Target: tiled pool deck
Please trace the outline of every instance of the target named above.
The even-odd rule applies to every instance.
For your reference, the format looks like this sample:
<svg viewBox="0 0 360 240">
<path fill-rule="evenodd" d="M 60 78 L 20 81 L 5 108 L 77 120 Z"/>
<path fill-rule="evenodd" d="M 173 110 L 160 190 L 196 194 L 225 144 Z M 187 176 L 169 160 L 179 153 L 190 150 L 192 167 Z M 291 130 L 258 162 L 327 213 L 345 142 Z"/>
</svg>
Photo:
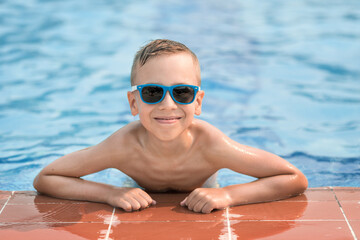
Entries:
<svg viewBox="0 0 360 240">
<path fill-rule="evenodd" d="M 16 192 L 0 191 L 0 240 L 34 239 L 38 240 L 75 239 L 195 239 L 314 239 L 360 239 L 360 188 L 348 188 L 329 187 L 325 188 L 308 189 L 303 195 L 281 201 L 232 207 L 224 210 L 215 211 L 210 214 L 193 213 L 178 204 L 187 195 L 178 193 L 149 194 L 157 201 L 156 205 L 141 211 L 128 213 L 104 204 L 62 200 L 39 195 L 35 192 Z"/>
</svg>

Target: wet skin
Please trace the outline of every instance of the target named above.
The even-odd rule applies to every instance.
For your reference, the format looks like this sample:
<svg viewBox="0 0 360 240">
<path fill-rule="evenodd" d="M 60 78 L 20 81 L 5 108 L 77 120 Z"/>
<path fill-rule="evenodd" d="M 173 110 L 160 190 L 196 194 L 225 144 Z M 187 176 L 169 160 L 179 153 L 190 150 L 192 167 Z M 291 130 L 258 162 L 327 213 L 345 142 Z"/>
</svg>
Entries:
<svg viewBox="0 0 360 240">
<path fill-rule="evenodd" d="M 189 192 L 189 196 L 179 204 L 196 212 L 208 213 L 215 209 L 236 205 L 277 200 L 289 197 L 303 192 L 307 186 L 307 180 L 301 172 L 287 161 L 273 154 L 235 142 L 213 126 L 203 121 L 194 119 L 194 115 L 200 115 L 204 91 L 199 91 L 194 102 L 187 105 L 176 104 L 167 92 L 163 101 L 157 104 L 145 104 L 140 98 L 139 91 L 128 92 L 128 99 L 132 115 L 139 115 L 140 121 L 133 122 L 120 129 L 104 141 L 92 147 L 72 153 L 60 158 L 44 168 L 34 181 L 34 185 L 38 191 L 57 197 L 63 198 L 103 202 L 130 211 L 142 209 L 150 206 L 155 203 L 145 191 L 139 188 L 123 188 L 82 180 L 81 176 L 100 171 L 107 168 L 116 168 L 128 175 L 147 191 L 165 191 L 172 190 Z M 162 55 L 149 60 L 145 65 L 136 70 L 136 85 L 154 83 L 169 86 L 180 84 L 198 85 L 199 67 L 188 53 Z M 233 185 L 222 188 L 201 188 L 206 180 L 223 167 L 237 172 L 259 178 L 251 183 Z"/>
</svg>

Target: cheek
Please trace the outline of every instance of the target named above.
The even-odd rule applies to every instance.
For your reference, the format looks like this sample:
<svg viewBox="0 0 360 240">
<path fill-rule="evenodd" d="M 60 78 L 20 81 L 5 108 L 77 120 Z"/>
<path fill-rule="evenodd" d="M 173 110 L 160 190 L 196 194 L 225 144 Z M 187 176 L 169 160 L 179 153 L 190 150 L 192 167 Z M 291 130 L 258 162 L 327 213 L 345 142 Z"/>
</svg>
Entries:
<svg viewBox="0 0 360 240">
<path fill-rule="evenodd" d="M 193 117 L 194 119 L 195 109 L 195 105 L 191 104 L 190 105 L 192 106 L 187 106 L 184 108 L 183 109 L 184 112 L 186 117 L 187 121 L 192 121 Z"/>
<path fill-rule="evenodd" d="M 143 104 L 139 104 L 138 106 L 139 108 L 139 116 L 140 118 L 149 117 L 150 111 L 147 107 L 142 105 Z"/>
<path fill-rule="evenodd" d="M 144 125 L 148 125 L 148 124 L 151 120 L 152 106 L 148 104 L 142 103 L 142 102 L 138 104 L 139 110 L 139 118 L 142 124 Z"/>
</svg>

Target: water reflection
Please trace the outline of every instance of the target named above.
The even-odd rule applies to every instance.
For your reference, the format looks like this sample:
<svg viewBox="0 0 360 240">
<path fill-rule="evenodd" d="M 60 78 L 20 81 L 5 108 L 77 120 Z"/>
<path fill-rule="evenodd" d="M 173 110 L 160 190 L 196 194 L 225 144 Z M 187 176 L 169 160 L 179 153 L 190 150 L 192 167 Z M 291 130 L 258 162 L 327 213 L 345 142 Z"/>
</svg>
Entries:
<svg viewBox="0 0 360 240">
<path fill-rule="evenodd" d="M 303 216 L 308 204 L 306 195 L 301 195 L 297 197 L 295 202 L 293 198 L 288 201 L 278 202 L 274 202 L 263 204 L 256 204 L 231 208 L 229 211 L 229 216 L 231 225 L 232 239 L 239 239 L 243 240 L 250 239 L 257 239 L 282 234 L 290 230 L 296 226 L 296 220 Z"/>
<path fill-rule="evenodd" d="M 84 202 L 80 202 L 61 200 L 40 195 L 29 194 L 25 194 L 21 197 L 21 203 L 14 203 L 20 205 L 7 205 L 8 211 L 3 217 L 5 224 L 0 225 L 1 239 L 90 239 L 94 239 L 95 236 L 105 240 L 113 209 L 113 207 L 103 204 L 91 204 Z"/>
<path fill-rule="evenodd" d="M 282 234 L 290 230 L 296 226 L 296 220 L 303 216 L 308 204 L 306 196 L 302 195 L 286 201 L 247 205 L 230 208 L 224 211 L 220 210 L 207 214 L 195 213 L 179 205 L 178 199 L 183 199 L 183 195 L 175 196 L 171 202 L 161 202 L 162 193 L 154 197 L 159 201 L 157 205 L 142 211 L 129 213 L 119 210 L 113 216 L 113 207 L 104 204 L 70 201 L 51 198 L 41 195 L 29 195 L 23 197 L 27 201 L 21 200 L 8 206 L 9 210 L 0 222 L 7 222 L 0 225 L 1 236 L 5 239 L 23 239 L 36 236 L 40 240 L 44 235 L 48 239 L 103 239 L 162 239 L 166 236 L 166 239 L 255 239 Z M 108 232 L 110 223 L 112 228 Z M 15 209 L 10 212 L 10 208 Z"/>
</svg>

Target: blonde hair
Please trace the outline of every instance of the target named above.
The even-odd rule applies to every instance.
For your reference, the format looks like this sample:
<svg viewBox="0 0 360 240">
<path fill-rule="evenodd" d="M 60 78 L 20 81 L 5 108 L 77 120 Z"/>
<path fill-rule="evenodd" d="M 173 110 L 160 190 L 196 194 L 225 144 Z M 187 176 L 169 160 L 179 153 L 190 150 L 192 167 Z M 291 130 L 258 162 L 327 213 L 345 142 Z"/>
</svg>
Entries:
<svg viewBox="0 0 360 240">
<path fill-rule="evenodd" d="M 150 59 L 160 55 L 172 54 L 181 53 L 189 53 L 193 59 L 195 64 L 200 65 L 197 56 L 187 47 L 183 44 L 178 42 L 166 39 L 158 39 L 152 41 L 146 45 L 141 48 L 136 54 L 134 58 L 132 67 L 131 72 L 131 86 L 135 85 L 135 78 L 137 69 L 143 66 Z M 199 87 L 201 83 L 200 71 L 200 67 L 199 67 L 198 80 Z"/>
</svg>

